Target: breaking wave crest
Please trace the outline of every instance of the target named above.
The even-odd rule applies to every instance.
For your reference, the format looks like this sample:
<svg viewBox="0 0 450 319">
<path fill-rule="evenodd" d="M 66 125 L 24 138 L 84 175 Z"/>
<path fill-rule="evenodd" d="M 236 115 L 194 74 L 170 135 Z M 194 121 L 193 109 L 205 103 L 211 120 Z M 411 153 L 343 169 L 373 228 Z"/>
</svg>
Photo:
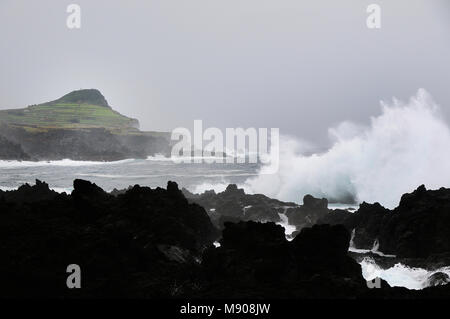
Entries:
<svg viewBox="0 0 450 319">
<path fill-rule="evenodd" d="M 261 193 L 284 200 L 297 201 L 306 193 L 340 202 L 363 201 L 373 202 L 377 201 L 386 206 L 392 208 L 396 206 L 402 194 L 412 191 L 423 183 L 429 188 L 437 188 L 450 185 L 450 130 L 441 113 L 440 109 L 424 89 L 420 89 L 406 104 L 395 99 L 389 104 L 381 102 L 381 115 L 371 118 L 370 126 L 364 126 L 349 122 L 344 122 L 329 130 L 329 134 L 333 141 L 332 147 L 326 152 L 307 156 L 302 154 L 303 143 L 289 137 L 281 137 L 280 144 L 279 167 L 277 173 L 270 175 L 261 173 L 257 177 L 248 179 L 245 186 L 253 192 Z"/>
</svg>

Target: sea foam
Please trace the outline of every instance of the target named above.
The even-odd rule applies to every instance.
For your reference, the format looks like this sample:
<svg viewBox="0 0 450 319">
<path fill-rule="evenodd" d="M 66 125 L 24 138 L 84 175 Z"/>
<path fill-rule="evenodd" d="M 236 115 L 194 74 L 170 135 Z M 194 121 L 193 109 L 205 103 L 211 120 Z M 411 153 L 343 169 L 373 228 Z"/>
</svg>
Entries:
<svg viewBox="0 0 450 319">
<path fill-rule="evenodd" d="M 329 134 L 333 141 L 333 146 L 323 153 L 310 155 L 302 155 L 303 143 L 288 137 L 282 137 L 280 142 L 279 167 L 276 174 L 263 174 L 264 166 L 259 175 L 246 181 L 245 188 L 254 193 L 263 193 L 269 196 L 288 201 L 297 201 L 306 194 L 344 202 L 349 198 L 353 198 L 357 201 L 379 202 L 385 206 L 392 208 L 397 205 L 402 194 L 410 192 L 423 183 L 429 188 L 450 187 L 450 161 L 446 160 L 450 157 L 450 130 L 441 113 L 439 106 L 435 104 L 431 97 L 424 89 L 420 89 L 406 104 L 395 99 L 390 103 L 381 102 L 381 114 L 371 118 L 370 126 L 363 126 L 349 122 L 344 122 L 329 130 Z"/>
<path fill-rule="evenodd" d="M 360 263 L 362 268 L 363 277 L 367 280 L 372 280 L 378 277 L 384 280 L 392 287 L 403 287 L 416 290 L 422 289 L 427 287 L 427 280 L 433 273 L 442 272 L 450 276 L 450 266 L 444 267 L 431 271 L 421 268 L 409 267 L 400 263 L 395 264 L 394 266 L 387 269 L 383 269 L 377 265 L 373 259 L 369 257 L 365 257 Z"/>
<path fill-rule="evenodd" d="M 63 160 L 45 161 L 28 161 L 6 160 L 0 160 L 0 169 L 12 169 L 30 167 L 50 166 L 71 167 L 89 166 L 102 165 L 118 165 L 134 161 L 134 159 L 128 159 L 116 161 L 107 162 L 103 161 L 79 161 L 67 159 L 61 159 Z"/>
</svg>

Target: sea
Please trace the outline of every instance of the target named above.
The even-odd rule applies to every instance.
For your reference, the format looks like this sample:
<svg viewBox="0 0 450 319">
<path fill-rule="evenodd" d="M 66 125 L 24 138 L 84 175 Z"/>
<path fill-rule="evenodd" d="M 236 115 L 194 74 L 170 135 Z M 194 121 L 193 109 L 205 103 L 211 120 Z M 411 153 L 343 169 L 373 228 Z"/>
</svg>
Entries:
<svg viewBox="0 0 450 319">
<path fill-rule="evenodd" d="M 245 163 L 241 164 L 235 163 L 230 164 L 220 163 L 176 163 L 173 159 L 162 156 L 151 156 L 146 159 L 128 159 L 112 162 L 101 162 L 65 160 L 32 162 L 24 161 L 0 161 L 0 190 L 12 190 L 25 183 L 34 184 L 36 179 L 49 183 L 50 188 L 58 192 L 70 193 L 73 189 L 73 180 L 78 179 L 89 180 L 109 192 L 115 189 L 124 189 L 137 184 L 144 186 L 165 188 L 169 180 L 178 183 L 180 189 L 183 187 L 193 192 L 198 193 L 212 189 L 222 191 L 231 183 L 240 185 L 250 178 L 256 176 L 259 168 L 259 164 Z"/>
<path fill-rule="evenodd" d="M 112 162 L 101 162 L 65 160 L 32 162 L 24 161 L 0 161 L 0 189 L 6 191 L 13 190 L 26 183 L 33 185 L 37 179 L 48 183 L 50 188 L 60 193 L 64 192 L 69 193 L 73 190 L 73 180 L 78 179 L 89 180 L 109 192 L 115 189 L 124 189 L 137 184 L 154 188 L 159 187 L 165 188 L 168 181 L 174 181 L 178 183 L 180 189 L 183 187 L 194 193 L 201 193 L 207 190 L 223 191 L 228 185 L 232 183 L 244 188 L 247 193 L 252 193 L 251 181 L 258 179 L 261 167 L 256 163 L 233 163 L 229 164 L 221 163 L 179 163 L 169 158 L 162 156 L 150 156 L 145 159 L 129 159 Z M 402 264 L 398 264 L 388 269 L 382 269 L 369 257 L 363 259 L 360 263 L 365 280 L 373 280 L 376 276 L 384 279 L 392 286 L 398 286 L 410 289 L 421 289 L 425 287 L 427 278 L 437 270 L 428 270 L 420 268 L 412 268 Z M 348 209 L 353 213 L 357 208 L 358 204 L 336 203 L 331 203 L 328 208 Z M 289 224 L 286 216 L 282 216 L 280 224 L 284 227 L 288 238 L 295 230 L 295 226 Z M 450 274 L 450 266 L 438 270 Z M 298 194 L 298 200 L 293 201 L 302 204 L 302 194 Z M 360 252 L 357 248 L 349 247 L 354 252 Z M 374 245 L 373 252 L 381 254 Z"/>
</svg>

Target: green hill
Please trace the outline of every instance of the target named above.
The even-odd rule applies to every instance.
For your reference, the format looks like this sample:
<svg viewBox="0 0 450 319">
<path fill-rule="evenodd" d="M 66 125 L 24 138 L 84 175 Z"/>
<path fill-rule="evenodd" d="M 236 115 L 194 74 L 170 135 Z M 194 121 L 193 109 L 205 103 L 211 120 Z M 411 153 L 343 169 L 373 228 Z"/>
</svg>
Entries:
<svg viewBox="0 0 450 319">
<path fill-rule="evenodd" d="M 104 96 L 101 93 L 101 92 L 95 89 L 85 89 L 81 90 L 74 91 L 65 95 L 59 99 L 51 102 L 43 103 L 49 105 L 60 104 L 88 104 L 107 107 L 110 107 Z"/>
<path fill-rule="evenodd" d="M 28 130 L 67 129 L 98 128 L 104 128 L 114 131 L 136 131 L 139 126 L 139 122 L 135 119 L 127 117 L 115 111 L 110 107 L 102 94 L 97 90 L 94 89 L 74 91 L 54 101 L 28 107 L 22 109 L 0 110 L 0 122 L 15 127 L 22 127 Z"/>
</svg>

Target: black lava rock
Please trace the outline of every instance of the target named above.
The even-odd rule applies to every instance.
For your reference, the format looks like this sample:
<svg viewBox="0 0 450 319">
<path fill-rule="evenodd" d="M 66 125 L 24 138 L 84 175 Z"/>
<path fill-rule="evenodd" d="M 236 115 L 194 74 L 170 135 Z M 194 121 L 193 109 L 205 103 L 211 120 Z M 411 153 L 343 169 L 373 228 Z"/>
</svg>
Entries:
<svg viewBox="0 0 450 319">
<path fill-rule="evenodd" d="M 188 203 L 175 183 L 169 183 L 167 190 L 135 186 L 124 194 L 112 196 L 88 181 L 75 180 L 72 195 L 60 195 L 48 190 L 48 185 L 39 182 L 34 186 L 23 185 L 18 191 L 4 193 L 0 200 L 0 254 L 2 258 L 0 265 L 0 297 L 168 297 L 191 293 L 196 289 L 199 267 L 198 260 L 205 248 L 212 245 L 219 235 L 202 207 Z M 82 289 L 68 289 L 66 285 L 66 267 L 71 264 L 80 265 L 82 273 Z"/>
</svg>

